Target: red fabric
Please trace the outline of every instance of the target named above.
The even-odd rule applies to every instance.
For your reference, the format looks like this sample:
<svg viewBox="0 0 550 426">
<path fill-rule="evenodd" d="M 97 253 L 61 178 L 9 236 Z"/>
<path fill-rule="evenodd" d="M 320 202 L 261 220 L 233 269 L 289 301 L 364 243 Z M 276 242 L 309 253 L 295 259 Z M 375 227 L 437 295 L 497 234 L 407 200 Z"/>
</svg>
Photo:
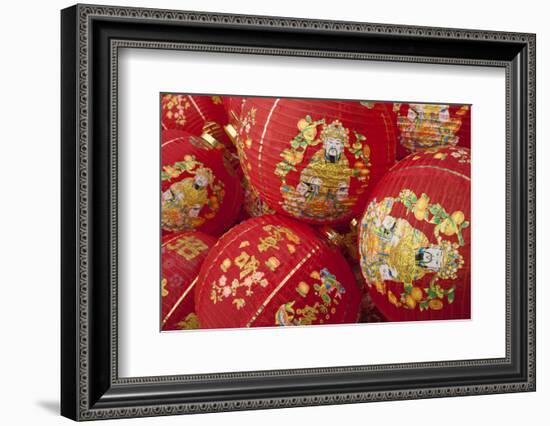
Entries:
<svg viewBox="0 0 550 426">
<path fill-rule="evenodd" d="M 389 115 L 385 110 L 357 102 L 269 98 L 246 98 L 239 123 L 237 143 L 242 168 L 251 185 L 267 205 L 277 212 L 314 224 L 329 224 L 342 223 L 359 214 L 370 190 L 395 161 L 396 135 Z"/>
<path fill-rule="evenodd" d="M 467 105 L 449 105 L 394 103 L 393 121 L 399 135 L 397 149 L 397 160 L 402 159 L 412 152 L 417 152 L 432 148 L 439 148 L 447 146 L 457 146 L 471 148 L 471 107 Z"/>
<path fill-rule="evenodd" d="M 241 208 L 243 196 L 239 178 L 225 149 L 214 148 L 202 139 L 178 130 L 168 130 L 162 132 L 162 165 L 161 180 L 162 194 L 161 201 L 162 205 L 161 226 L 164 234 L 176 231 L 189 230 L 199 230 L 214 235 L 218 235 L 224 232 L 234 223 Z"/>
<path fill-rule="evenodd" d="M 196 136 L 200 136 L 205 131 L 213 136 L 221 143 L 231 150 L 232 143 L 223 130 L 223 126 L 227 123 L 227 113 L 223 104 L 223 99 L 219 96 L 207 96 L 193 95 L 171 94 L 163 94 L 161 97 L 161 126 L 163 130 L 175 129 L 185 131 Z"/>
<path fill-rule="evenodd" d="M 361 292 L 349 267 L 341 254 L 310 227 L 285 217 L 276 215 L 267 215 L 247 220 L 234 227 L 220 238 L 205 260 L 200 272 L 195 294 L 197 312 L 202 328 L 228 328 L 291 325 L 354 323 L 358 318 Z"/>
<path fill-rule="evenodd" d="M 374 304 L 389 321 L 456 319 L 470 318 L 470 154 L 467 148 L 444 148 L 410 155 L 396 164 L 386 175 L 370 195 L 359 229 L 359 244 L 362 272 Z"/>
<path fill-rule="evenodd" d="M 201 265 L 209 250 L 216 242 L 215 238 L 197 231 L 187 231 L 167 236 L 162 239 L 161 251 L 162 267 L 161 295 L 162 301 L 162 310 L 161 327 L 163 331 L 196 328 L 196 317 L 194 301 L 194 288 Z"/>
</svg>

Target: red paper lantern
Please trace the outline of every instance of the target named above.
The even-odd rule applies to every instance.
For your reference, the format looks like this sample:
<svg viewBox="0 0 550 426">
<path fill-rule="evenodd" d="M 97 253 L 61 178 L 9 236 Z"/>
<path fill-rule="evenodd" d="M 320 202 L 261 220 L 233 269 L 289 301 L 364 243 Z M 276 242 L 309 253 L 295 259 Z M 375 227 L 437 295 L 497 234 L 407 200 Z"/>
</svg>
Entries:
<svg viewBox="0 0 550 426">
<path fill-rule="evenodd" d="M 470 107 L 466 105 L 422 104 L 402 104 L 396 103 L 394 108 L 395 114 L 395 122 L 397 126 L 399 135 L 399 144 L 397 152 L 398 159 L 402 159 L 410 153 L 423 151 L 429 149 L 451 146 L 458 146 L 470 148 Z"/>
<path fill-rule="evenodd" d="M 223 99 L 219 96 L 207 96 L 172 94 L 163 94 L 161 97 L 161 125 L 163 130 L 168 130 L 173 129 L 182 130 L 196 136 L 200 136 L 206 134 L 211 136 L 231 150 L 233 145 L 225 133 L 223 127 L 227 122 L 227 113 L 223 104 Z"/>
<path fill-rule="evenodd" d="M 342 255 L 309 226 L 278 215 L 266 215 L 245 221 L 224 234 L 208 255 L 200 272 L 195 297 L 197 312 L 202 328 L 228 328 L 345 323 L 357 323 L 361 294 L 353 274 Z"/>
<path fill-rule="evenodd" d="M 161 326 L 163 331 L 199 328 L 198 320 L 195 312 L 194 297 L 194 290 L 201 265 L 209 250 L 216 242 L 215 238 L 197 231 L 187 231 L 166 236 L 162 240 L 161 252 L 162 266 L 161 294 L 162 298 L 162 313 Z"/>
<path fill-rule="evenodd" d="M 162 133 L 162 202 L 161 225 L 164 233 L 185 230 L 199 230 L 214 235 L 220 235 L 234 223 L 241 208 L 243 196 L 239 178 L 232 166 L 225 150 L 214 147 L 201 138 L 176 130 L 169 130 Z"/>
<path fill-rule="evenodd" d="M 389 321 L 447 319 L 470 319 L 470 154 L 467 148 L 444 148 L 410 155 L 398 163 L 384 178 L 372 193 L 361 221 L 358 240 L 361 260 L 361 269 L 374 303 Z"/>
<path fill-rule="evenodd" d="M 242 108 L 246 98 L 239 96 L 223 96 L 222 100 L 227 114 L 227 123 L 231 124 L 232 126 L 237 127 L 239 122 L 241 118 Z"/>
<path fill-rule="evenodd" d="M 338 101 L 268 98 L 245 98 L 236 135 L 236 143 L 243 170 L 251 185 L 268 206 L 278 212 L 312 224 L 332 224 L 345 222 L 360 213 L 369 191 L 395 161 L 396 136 L 391 125 L 389 116 L 385 112 L 354 101 Z"/>
</svg>

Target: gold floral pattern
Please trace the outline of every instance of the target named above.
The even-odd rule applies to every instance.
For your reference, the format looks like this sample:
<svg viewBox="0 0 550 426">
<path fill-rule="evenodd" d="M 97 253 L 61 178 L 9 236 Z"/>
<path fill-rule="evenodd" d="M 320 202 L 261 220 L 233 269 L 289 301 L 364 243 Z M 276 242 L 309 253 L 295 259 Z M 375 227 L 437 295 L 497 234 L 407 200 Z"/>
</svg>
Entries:
<svg viewBox="0 0 550 426">
<path fill-rule="evenodd" d="M 445 151 L 440 150 L 440 148 L 432 148 L 424 150 L 423 153 L 428 154 L 433 154 L 433 158 L 439 160 L 443 160 L 447 159 L 449 155 L 453 158 L 457 160 L 458 163 L 463 164 L 469 164 L 471 163 L 469 150 L 463 148 L 457 147 L 452 147 Z M 414 155 L 412 158 L 413 162 L 423 157 L 420 155 Z"/>
<path fill-rule="evenodd" d="M 269 207 L 261 198 L 256 188 L 250 185 L 250 171 L 251 167 L 247 155 L 247 149 L 251 149 L 253 142 L 250 133 L 252 128 L 256 123 L 256 108 L 251 108 L 245 113 L 241 112 L 240 116 L 235 118 L 239 124 L 235 130 L 231 125 L 227 126 L 237 150 L 241 162 L 243 174 L 243 179 L 242 184 L 244 195 L 244 206 L 245 210 L 250 216 L 255 217 L 274 213 L 274 210 Z"/>
<path fill-rule="evenodd" d="M 335 275 L 331 274 L 327 268 L 324 268 L 319 271 L 313 271 L 310 276 L 316 282 L 312 285 L 315 295 L 319 300 L 310 305 L 309 303 L 299 308 L 300 303 L 299 299 L 291 300 L 280 305 L 275 314 L 275 324 L 281 326 L 310 325 L 317 321 L 321 324 L 329 320 L 337 312 L 337 308 L 346 290 L 337 279 Z M 311 286 L 303 281 L 298 284 L 296 290 L 301 297 L 306 297 L 310 290 Z"/>
<path fill-rule="evenodd" d="M 236 134 L 235 144 L 239 153 L 239 157 L 245 166 L 243 168 L 243 172 L 246 178 L 249 179 L 249 175 L 250 165 L 247 160 L 246 150 L 244 148 L 250 149 L 252 145 L 252 140 L 250 136 L 250 132 L 252 128 L 256 123 L 256 108 L 252 108 L 245 113 L 241 113 L 238 119 L 239 125 Z"/>
<path fill-rule="evenodd" d="M 162 100 L 162 112 L 169 120 L 173 120 L 179 126 L 184 126 L 187 121 L 186 114 L 186 110 L 189 109 L 191 105 L 186 96 L 180 95 L 168 94 L 164 94 Z"/>
<path fill-rule="evenodd" d="M 271 251 L 275 253 L 262 263 L 254 254 L 250 254 L 247 250 L 251 243 L 247 240 L 240 243 L 241 252 L 233 258 L 224 258 L 219 266 L 223 273 L 218 279 L 212 283 L 210 300 L 215 304 L 230 298 L 237 311 L 246 305 L 246 299 L 254 294 L 254 288 L 258 286 L 264 288 L 269 284 L 265 271 L 274 272 L 282 263 L 275 254 L 285 249 L 290 253 L 295 249 L 293 244 L 300 244 L 301 240 L 292 230 L 284 226 L 267 224 L 261 228 L 263 233 L 258 239 L 256 247 L 260 253 Z M 235 277 L 230 281 L 227 276 L 230 270 Z"/>
<path fill-rule="evenodd" d="M 469 150 L 464 149 L 460 148 L 457 148 L 450 153 L 450 156 L 456 159 L 459 163 L 463 164 L 464 163 L 471 163 Z"/>
<path fill-rule="evenodd" d="M 230 283 L 225 275 L 220 276 L 217 282 L 212 283 L 211 300 L 215 304 L 233 296 L 232 302 L 238 310 L 245 305 L 245 299 L 241 297 L 236 297 L 240 290 L 240 289 L 244 289 L 244 294 L 248 297 L 253 294 L 254 287 L 258 285 L 262 287 L 267 287 L 268 283 L 264 273 L 260 271 L 256 271 L 245 277 L 240 279 L 235 278 Z"/>
</svg>

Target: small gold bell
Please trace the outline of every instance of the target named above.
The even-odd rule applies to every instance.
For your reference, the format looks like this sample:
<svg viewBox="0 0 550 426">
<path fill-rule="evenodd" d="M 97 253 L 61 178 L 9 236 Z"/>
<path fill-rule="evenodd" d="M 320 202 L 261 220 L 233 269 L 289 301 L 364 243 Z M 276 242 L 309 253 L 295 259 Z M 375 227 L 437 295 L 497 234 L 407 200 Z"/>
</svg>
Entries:
<svg viewBox="0 0 550 426">
<path fill-rule="evenodd" d="M 321 234 L 333 245 L 339 248 L 343 247 L 344 241 L 344 236 L 339 233 L 329 226 L 325 225 L 319 228 Z"/>
<path fill-rule="evenodd" d="M 238 136 L 237 131 L 233 125 L 232 124 L 228 124 L 224 126 L 224 128 L 225 132 L 231 141 L 235 144 Z"/>
<path fill-rule="evenodd" d="M 223 129 L 217 122 L 211 121 L 207 121 L 203 126 L 201 137 L 203 139 L 210 145 L 215 148 L 219 148 L 223 145 L 219 141 L 223 133 Z"/>
</svg>

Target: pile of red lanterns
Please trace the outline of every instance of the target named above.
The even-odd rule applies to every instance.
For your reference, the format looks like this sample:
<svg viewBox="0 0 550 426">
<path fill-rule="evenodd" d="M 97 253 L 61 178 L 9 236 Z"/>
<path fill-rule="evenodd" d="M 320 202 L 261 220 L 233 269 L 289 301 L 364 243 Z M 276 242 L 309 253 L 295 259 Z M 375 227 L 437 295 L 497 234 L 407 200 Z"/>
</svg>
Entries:
<svg viewBox="0 0 550 426">
<path fill-rule="evenodd" d="M 162 231 L 161 330 L 338 324 L 365 322 L 470 319 L 470 106 L 458 105 L 302 99 L 161 94 L 161 227 Z"/>
</svg>

